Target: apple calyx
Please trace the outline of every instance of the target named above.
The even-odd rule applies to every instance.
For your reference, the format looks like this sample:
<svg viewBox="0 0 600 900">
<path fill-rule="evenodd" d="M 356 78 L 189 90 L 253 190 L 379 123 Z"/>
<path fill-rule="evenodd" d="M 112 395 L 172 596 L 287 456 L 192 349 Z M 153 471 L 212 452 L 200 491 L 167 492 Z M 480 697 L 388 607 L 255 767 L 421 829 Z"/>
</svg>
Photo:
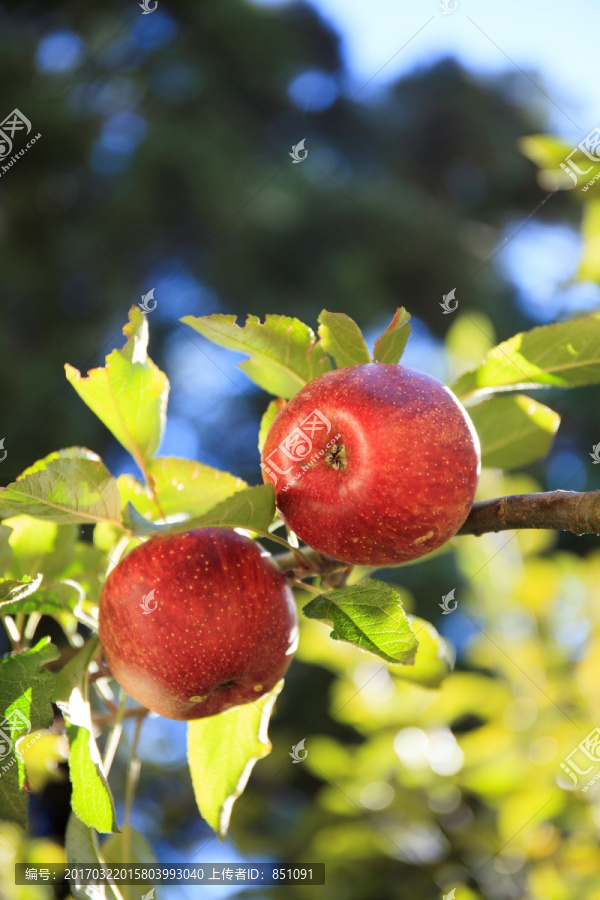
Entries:
<svg viewBox="0 0 600 900">
<path fill-rule="evenodd" d="M 338 443 L 333 445 L 326 455 L 325 460 L 330 467 L 336 470 L 344 470 L 346 467 L 346 454 L 345 445 Z"/>
</svg>

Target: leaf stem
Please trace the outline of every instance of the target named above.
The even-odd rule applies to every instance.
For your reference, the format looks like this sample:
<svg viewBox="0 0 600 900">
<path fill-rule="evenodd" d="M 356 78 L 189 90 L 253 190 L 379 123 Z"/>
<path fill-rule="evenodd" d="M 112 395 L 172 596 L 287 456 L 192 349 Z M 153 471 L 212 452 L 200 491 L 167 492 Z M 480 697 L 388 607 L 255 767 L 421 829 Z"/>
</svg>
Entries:
<svg viewBox="0 0 600 900">
<path fill-rule="evenodd" d="M 22 650 L 21 639 L 21 635 L 12 616 L 6 614 L 3 618 L 4 624 L 12 644 L 13 652 L 19 652 Z"/>
<path fill-rule="evenodd" d="M 122 852 L 124 862 L 131 862 L 132 831 L 131 820 L 135 793 L 139 779 L 141 764 L 137 751 L 140 733 L 144 717 L 141 716 L 137 718 L 132 744 L 130 760 L 128 769 L 124 802 L 124 818 Z"/>
<path fill-rule="evenodd" d="M 123 729 L 123 722 L 127 698 L 126 692 L 121 687 L 121 694 L 117 713 L 114 718 L 112 729 L 106 744 L 103 767 L 106 777 L 109 774 Z"/>
</svg>

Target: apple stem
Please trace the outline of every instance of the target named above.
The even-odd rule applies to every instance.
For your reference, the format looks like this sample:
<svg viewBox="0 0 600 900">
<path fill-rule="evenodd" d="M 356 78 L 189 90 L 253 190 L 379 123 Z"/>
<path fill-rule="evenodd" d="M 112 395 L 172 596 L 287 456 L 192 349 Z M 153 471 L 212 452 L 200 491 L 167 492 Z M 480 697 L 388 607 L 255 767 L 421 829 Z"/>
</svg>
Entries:
<svg viewBox="0 0 600 900">
<path fill-rule="evenodd" d="M 303 547 L 301 551 L 297 550 L 274 556 L 273 560 L 285 575 L 299 579 L 324 575 L 348 568 L 348 565 L 322 556 L 318 551 L 308 547 Z M 298 554 L 301 554 L 302 565 L 298 566 Z"/>
<path fill-rule="evenodd" d="M 307 569 L 311 571 L 314 576 L 320 574 L 320 569 L 316 567 L 311 558 L 310 553 L 310 547 L 303 550 L 297 548 L 293 548 L 285 539 L 272 534 L 265 535 L 268 539 L 285 547 L 290 550 L 290 554 L 284 554 L 274 557 L 273 561 L 279 565 L 278 560 L 285 556 L 293 557 L 293 562 L 297 563 L 300 562 L 303 571 Z"/>
<path fill-rule="evenodd" d="M 317 596 L 321 596 L 325 593 L 323 591 L 316 588 L 315 587 L 297 579 L 289 578 L 290 583 L 302 590 L 315 594 Z"/>
</svg>

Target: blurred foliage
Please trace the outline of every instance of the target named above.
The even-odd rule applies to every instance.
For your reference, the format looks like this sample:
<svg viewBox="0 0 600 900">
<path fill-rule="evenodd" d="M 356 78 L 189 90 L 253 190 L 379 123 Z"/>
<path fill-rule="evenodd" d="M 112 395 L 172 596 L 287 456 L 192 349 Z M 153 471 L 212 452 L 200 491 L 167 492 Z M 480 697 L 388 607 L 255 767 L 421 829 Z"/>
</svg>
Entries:
<svg viewBox="0 0 600 900">
<path fill-rule="evenodd" d="M 208 345 L 175 322 L 182 315 L 283 313 L 314 324 L 321 308 L 348 312 L 364 329 L 386 322 L 403 303 L 437 339 L 447 337 L 449 382 L 476 366 L 492 344 L 534 324 L 490 259 L 508 227 L 523 222 L 551 188 L 519 151 L 516 141 L 546 128 L 508 78 L 483 85 L 450 59 L 407 77 L 367 104 L 339 97 L 322 112 L 303 112 L 288 99 L 289 83 L 312 68 L 329 74 L 340 92 L 346 78 L 337 38 L 306 4 L 263 9 L 239 0 L 184 2 L 142 18 L 136 3 L 29 2 L 0 4 L 0 76 L 5 87 L 2 116 L 19 107 L 43 137 L 0 181 L 0 241 L 4 284 L 0 315 L 0 354 L 4 364 L 0 409 L 8 457 L 0 469 L 3 484 L 50 451 L 79 442 L 120 463 L 116 444 L 63 378 L 65 361 L 84 371 L 111 350 L 128 308 L 156 284 L 158 305 L 153 315 L 153 355 L 178 388 L 171 399 L 176 412 L 199 436 L 202 458 L 254 483 L 260 479 L 253 434 L 267 402 L 257 391 L 220 400 L 219 388 L 235 379 L 235 366 L 216 357 L 203 396 L 185 389 L 184 356 L 200 367 Z M 436 899 L 456 886 L 456 900 L 529 896 L 536 900 L 600 899 L 599 788 L 571 791 L 558 765 L 600 721 L 598 589 L 600 562 L 596 539 L 528 532 L 456 539 L 450 552 L 385 575 L 399 586 L 408 611 L 437 625 L 457 650 L 457 671 L 436 690 L 405 682 L 354 649 L 330 641 L 322 624 L 303 619 L 300 649 L 271 723 L 272 754 L 256 768 L 223 848 L 198 816 L 178 723 L 149 720 L 135 824 L 163 860 L 276 859 L 285 862 L 326 861 L 328 878 L 321 897 Z M 24 756 L 32 785 L 29 831 L 0 822 L 0 895 L 8 900 L 51 900 L 47 886 L 14 887 L 14 861 L 60 861 L 69 808 L 64 739 L 46 731 Z M 485 473 L 482 497 L 544 488 L 576 461 L 578 488 L 595 484 L 586 452 L 597 440 L 597 388 L 561 395 L 546 389 L 535 396 L 563 414 L 551 468 L 538 465 L 526 476 Z M 69 574 L 81 580 L 98 570 L 103 553 L 86 531 L 38 521 L 34 532 L 18 516 L 0 550 L 14 548 L 11 576 Z M 44 38 L 62 30 L 81 36 L 83 54 L 71 67 L 54 73 L 36 63 Z M 585 196 L 585 249 L 580 276 L 598 280 L 598 209 L 592 188 Z M 578 224 L 581 210 L 573 192 L 562 191 L 537 213 L 541 221 Z M 109 780 L 122 797 L 128 741 L 119 749 Z M 455 586 L 457 611 L 437 621 L 439 599 Z M 303 165 L 292 166 L 287 151 L 304 136 L 310 153 Z M 438 302 L 456 284 L 459 313 L 444 317 Z M 305 737 L 305 763 L 292 766 L 288 750 Z M 289 887 L 264 891 L 264 896 L 294 898 L 304 893 Z M 60 628 L 44 617 L 37 631 L 60 639 Z M 234 419 L 239 427 L 225 439 L 217 424 Z M 221 418 L 206 421 L 211 399 Z M 171 888 L 165 897 L 184 896 L 183 889 Z"/>
</svg>

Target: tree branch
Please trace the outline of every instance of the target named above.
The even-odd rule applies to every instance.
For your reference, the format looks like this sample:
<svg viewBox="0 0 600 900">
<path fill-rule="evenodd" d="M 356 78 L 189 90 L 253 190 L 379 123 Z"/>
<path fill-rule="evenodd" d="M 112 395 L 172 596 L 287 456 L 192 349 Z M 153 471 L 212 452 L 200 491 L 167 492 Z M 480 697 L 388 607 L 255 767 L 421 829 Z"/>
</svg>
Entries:
<svg viewBox="0 0 600 900">
<path fill-rule="evenodd" d="M 587 534 L 600 534 L 600 491 L 578 492 L 557 490 L 553 492 L 517 495 L 510 496 L 474 503 L 467 519 L 457 535 L 469 534 L 478 536 L 484 533 L 524 529 L 547 529 L 568 531 L 578 535 Z"/>
<path fill-rule="evenodd" d="M 578 535 L 587 534 L 600 534 L 600 491 L 578 492 L 558 490 L 551 492 L 508 496 L 474 503 L 467 519 L 457 534 L 479 536 L 488 532 L 525 529 L 547 529 L 568 531 Z M 316 573 L 300 565 L 296 555 L 292 552 L 275 556 L 274 560 L 287 577 L 298 580 L 312 577 Z M 302 550 L 321 575 L 330 576 L 348 569 L 347 565 L 327 558 L 311 548 L 303 546 Z"/>
</svg>

